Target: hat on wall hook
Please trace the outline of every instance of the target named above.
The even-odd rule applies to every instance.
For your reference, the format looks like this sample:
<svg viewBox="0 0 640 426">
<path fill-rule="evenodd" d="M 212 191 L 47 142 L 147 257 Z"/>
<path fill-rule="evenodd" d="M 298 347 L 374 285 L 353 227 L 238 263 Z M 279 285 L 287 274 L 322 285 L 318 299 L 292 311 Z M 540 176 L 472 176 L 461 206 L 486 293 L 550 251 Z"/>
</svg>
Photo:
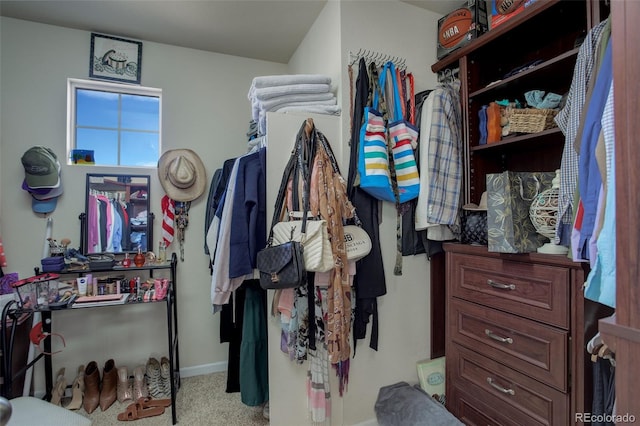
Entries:
<svg viewBox="0 0 640 426">
<path fill-rule="evenodd" d="M 158 174 L 159 180 L 165 192 L 172 200 L 184 202 L 189 202 L 195 200 L 203 194 L 206 184 L 206 173 L 204 165 L 199 156 L 193 151 L 189 149 L 175 149 L 164 152 L 158 162 Z"/>
</svg>

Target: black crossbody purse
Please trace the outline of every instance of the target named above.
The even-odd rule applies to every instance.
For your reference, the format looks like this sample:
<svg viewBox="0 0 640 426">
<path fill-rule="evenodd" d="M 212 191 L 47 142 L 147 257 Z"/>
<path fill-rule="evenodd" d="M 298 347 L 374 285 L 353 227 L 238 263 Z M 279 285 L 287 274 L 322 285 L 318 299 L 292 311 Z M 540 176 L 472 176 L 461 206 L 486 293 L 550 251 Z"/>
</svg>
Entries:
<svg viewBox="0 0 640 426">
<path fill-rule="evenodd" d="M 303 125 L 296 139 L 296 145 L 284 172 L 278 194 L 266 247 L 257 253 L 256 262 L 260 275 L 260 284 L 263 289 L 275 289 L 296 288 L 307 283 L 307 274 L 304 263 L 304 248 L 301 242 L 289 241 L 273 246 L 273 228 L 280 218 L 282 214 L 288 181 L 292 174 L 297 172 L 296 168 L 304 172 L 305 168 L 302 162 L 302 139 Z M 308 195 L 308 179 L 305 179 L 305 189 L 303 193 L 303 211 L 307 211 L 309 202 Z M 306 233 L 307 215 L 302 215 L 301 233 Z"/>
</svg>

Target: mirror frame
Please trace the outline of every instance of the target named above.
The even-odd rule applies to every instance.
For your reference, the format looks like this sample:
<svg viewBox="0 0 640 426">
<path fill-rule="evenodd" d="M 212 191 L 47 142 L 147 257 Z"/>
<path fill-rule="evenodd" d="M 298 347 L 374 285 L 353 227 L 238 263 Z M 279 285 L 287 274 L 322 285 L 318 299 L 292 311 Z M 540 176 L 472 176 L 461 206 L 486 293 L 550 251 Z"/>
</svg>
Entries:
<svg viewBox="0 0 640 426">
<path fill-rule="evenodd" d="M 81 231 L 82 251 L 83 255 L 98 254 L 115 254 L 136 253 L 140 245 L 142 252 L 153 251 L 153 222 L 154 216 L 150 209 L 150 193 L 151 175 L 104 173 L 87 173 L 86 177 L 85 198 L 85 212 L 80 216 L 81 222 Z M 128 233 L 129 236 L 133 232 L 145 232 L 146 240 L 137 245 L 131 245 L 119 251 L 109 250 L 103 247 L 98 251 L 89 251 L 89 204 L 92 197 L 91 190 L 103 191 L 107 194 L 114 192 L 117 196 L 109 199 L 121 199 L 131 208 L 130 213 L 146 211 L 147 215 L 146 225 L 132 225 L 137 228 Z M 138 189 L 145 189 L 147 198 L 130 198 Z M 143 182 L 137 182 L 146 178 L 146 189 Z M 121 186 L 123 190 L 118 190 Z"/>
</svg>

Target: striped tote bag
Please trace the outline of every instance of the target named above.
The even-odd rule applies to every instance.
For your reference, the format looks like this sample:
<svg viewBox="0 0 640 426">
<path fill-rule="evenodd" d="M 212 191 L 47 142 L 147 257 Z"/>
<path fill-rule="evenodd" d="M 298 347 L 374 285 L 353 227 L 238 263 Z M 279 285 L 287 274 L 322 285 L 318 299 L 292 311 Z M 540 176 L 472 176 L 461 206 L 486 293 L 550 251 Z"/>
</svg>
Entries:
<svg viewBox="0 0 640 426">
<path fill-rule="evenodd" d="M 387 144 L 387 133 L 386 122 L 384 118 L 384 111 L 379 110 L 380 87 L 384 87 L 387 65 L 382 70 L 378 82 L 374 81 L 374 93 L 372 105 L 365 107 L 363 123 L 360 132 L 360 142 L 358 160 L 358 168 L 360 179 L 360 188 L 379 200 L 395 202 L 395 197 L 392 185 L 389 163 L 389 152 Z"/>
</svg>

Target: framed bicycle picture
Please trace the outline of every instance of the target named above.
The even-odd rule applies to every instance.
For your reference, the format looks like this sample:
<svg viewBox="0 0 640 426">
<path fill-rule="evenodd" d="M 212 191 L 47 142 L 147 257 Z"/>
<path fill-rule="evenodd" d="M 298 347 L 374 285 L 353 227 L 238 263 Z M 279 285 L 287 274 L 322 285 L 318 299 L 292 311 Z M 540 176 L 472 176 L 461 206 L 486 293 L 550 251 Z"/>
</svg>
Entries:
<svg viewBox="0 0 640 426">
<path fill-rule="evenodd" d="M 91 49 L 89 77 L 98 79 L 140 84 L 141 80 L 141 70 L 142 42 L 111 36 L 93 33 L 91 35 Z"/>
</svg>

